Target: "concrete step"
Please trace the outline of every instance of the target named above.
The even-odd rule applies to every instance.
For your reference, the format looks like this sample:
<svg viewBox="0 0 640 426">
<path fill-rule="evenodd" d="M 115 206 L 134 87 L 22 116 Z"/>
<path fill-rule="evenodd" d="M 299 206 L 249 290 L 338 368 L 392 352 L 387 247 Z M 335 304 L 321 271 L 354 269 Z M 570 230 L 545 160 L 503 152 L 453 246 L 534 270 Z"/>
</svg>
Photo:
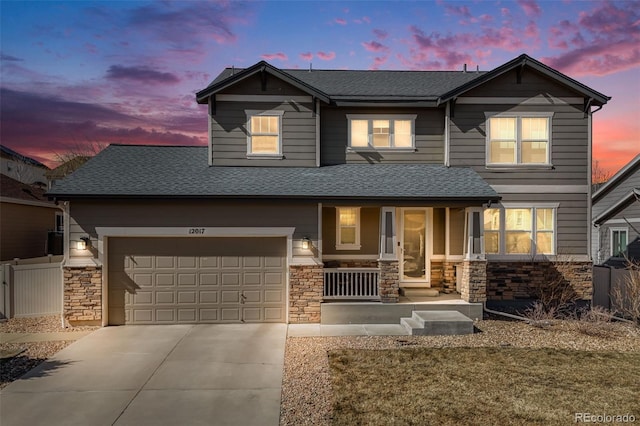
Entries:
<svg viewBox="0 0 640 426">
<path fill-rule="evenodd" d="M 411 318 L 401 318 L 401 324 L 413 335 L 460 335 L 473 333 L 473 321 L 469 318 L 457 311 L 413 311 Z"/>
<path fill-rule="evenodd" d="M 430 288 L 402 288 L 402 294 L 407 297 L 436 297 L 440 294 L 438 290 Z"/>
<path fill-rule="evenodd" d="M 407 331 L 409 335 L 421 335 L 421 331 L 424 329 L 424 325 L 412 318 L 407 317 L 400 319 L 400 323 Z"/>
</svg>

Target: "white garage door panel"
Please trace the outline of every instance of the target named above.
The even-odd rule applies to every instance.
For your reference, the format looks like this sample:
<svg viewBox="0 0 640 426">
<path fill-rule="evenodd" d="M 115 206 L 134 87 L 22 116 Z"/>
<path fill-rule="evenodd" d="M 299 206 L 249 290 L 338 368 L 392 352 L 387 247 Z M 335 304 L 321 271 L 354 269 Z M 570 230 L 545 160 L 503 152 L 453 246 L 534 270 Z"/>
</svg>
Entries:
<svg viewBox="0 0 640 426">
<path fill-rule="evenodd" d="M 286 239 L 280 238 L 110 238 L 108 242 L 109 324 L 151 324 L 245 322 L 285 322 L 286 305 L 285 301 L 286 287 Z"/>
</svg>

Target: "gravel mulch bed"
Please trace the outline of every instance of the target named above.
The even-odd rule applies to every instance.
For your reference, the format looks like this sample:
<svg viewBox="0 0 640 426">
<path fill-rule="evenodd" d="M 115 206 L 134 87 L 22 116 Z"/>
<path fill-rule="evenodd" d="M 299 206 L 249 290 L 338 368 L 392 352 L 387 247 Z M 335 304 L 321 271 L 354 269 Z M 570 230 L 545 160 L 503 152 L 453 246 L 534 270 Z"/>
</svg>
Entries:
<svg viewBox="0 0 640 426">
<path fill-rule="evenodd" d="M 456 336 L 364 336 L 287 338 L 286 347 L 280 425 L 327 425 L 331 423 L 332 407 L 332 393 L 327 352 L 339 349 L 396 349 L 406 347 L 428 347 L 433 348 L 456 347 L 493 347 L 548 348 L 593 351 L 640 352 L 640 334 L 637 329 L 621 323 L 608 324 L 604 330 L 597 330 L 596 335 L 589 335 L 579 331 L 580 325 L 574 321 L 556 321 L 549 328 L 543 329 L 519 322 L 507 321 L 485 320 L 474 323 L 478 331 L 472 335 Z"/>
<path fill-rule="evenodd" d="M 66 341 L 53 341 L 18 343 L 10 343 L 0 342 L 0 354 L 15 354 L 15 356 L 0 359 L 0 390 L 14 381 L 73 342 L 74 340 Z M 32 333 L 55 332 L 86 331 L 98 329 L 100 327 L 88 326 L 62 327 L 59 315 L 50 316 L 21 318 L 14 318 L 0 323 L 0 333 Z"/>
</svg>

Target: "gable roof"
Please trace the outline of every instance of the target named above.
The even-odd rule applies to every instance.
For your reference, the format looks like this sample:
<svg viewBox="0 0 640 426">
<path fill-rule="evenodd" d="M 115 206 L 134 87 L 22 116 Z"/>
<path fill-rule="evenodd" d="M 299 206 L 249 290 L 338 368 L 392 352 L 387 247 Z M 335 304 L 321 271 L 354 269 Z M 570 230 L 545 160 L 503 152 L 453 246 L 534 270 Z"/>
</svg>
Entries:
<svg viewBox="0 0 640 426">
<path fill-rule="evenodd" d="M 515 69 L 527 66 L 547 76 L 572 89 L 586 97 L 593 99 L 593 104 L 598 105 L 606 104 L 611 98 L 600 93 L 556 70 L 525 54 L 522 54 L 516 58 L 482 75 L 477 78 L 454 89 L 442 95 L 440 99 L 440 103 L 445 102 L 481 85 L 486 82 Z"/>
<path fill-rule="evenodd" d="M 45 195 L 45 190 L 36 186 L 23 183 L 3 174 L 0 174 L 0 197 L 33 202 L 40 202 L 51 203 Z"/>
<path fill-rule="evenodd" d="M 640 202 L 640 188 L 634 188 L 621 198 L 617 202 L 601 213 L 593 220 L 593 224 L 599 225 L 618 213 L 630 205 L 634 202 Z"/>
<path fill-rule="evenodd" d="M 592 196 L 593 202 L 596 202 L 613 189 L 630 175 L 635 172 L 640 170 L 640 153 L 628 163 L 624 166 L 612 177 L 595 192 Z"/>
<path fill-rule="evenodd" d="M 74 171 L 80 167 L 92 157 L 88 156 L 78 155 L 65 162 L 61 164 L 55 168 L 46 172 L 45 177 L 50 180 L 54 180 L 61 179 Z"/>
<path fill-rule="evenodd" d="M 453 167 L 431 164 L 345 164 L 315 168 L 291 167 L 210 167 L 207 162 L 207 147 L 111 145 L 79 169 L 55 184 L 47 195 L 61 199 L 88 198 L 262 198 L 405 200 L 428 200 L 485 202 L 500 200 L 498 194 L 471 168 Z M 402 175 L 402 185 L 398 185 L 398 177 Z"/>
<path fill-rule="evenodd" d="M 3 158 L 7 158 L 25 163 L 34 166 L 46 169 L 50 169 L 45 165 L 38 161 L 34 159 L 21 154 L 3 145 L 0 145 L 0 154 Z"/>
<path fill-rule="evenodd" d="M 366 102 L 395 104 L 403 102 L 421 106 L 437 106 L 516 68 L 527 66 L 571 88 L 591 100 L 593 105 L 604 105 L 610 98 L 549 67 L 523 53 L 516 58 L 488 72 L 470 71 L 391 71 L 369 70 L 319 70 L 279 69 L 263 61 L 245 69 L 226 68 L 213 81 L 209 86 L 196 94 L 197 103 L 207 103 L 209 97 L 259 72 L 265 72 L 276 76 L 325 102 L 345 105 Z"/>
</svg>

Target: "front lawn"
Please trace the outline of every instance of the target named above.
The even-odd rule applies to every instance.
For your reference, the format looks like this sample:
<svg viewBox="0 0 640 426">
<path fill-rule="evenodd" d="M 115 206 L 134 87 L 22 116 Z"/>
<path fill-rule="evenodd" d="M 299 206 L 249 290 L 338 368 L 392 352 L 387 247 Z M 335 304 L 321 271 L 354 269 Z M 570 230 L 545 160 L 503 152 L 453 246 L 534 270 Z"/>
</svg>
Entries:
<svg viewBox="0 0 640 426">
<path fill-rule="evenodd" d="M 640 422 L 640 353 L 632 353 L 541 348 L 491 347 L 419 348 L 373 350 L 357 349 L 343 349 L 328 351 L 333 400 L 332 423 L 340 425 L 453 425 L 568 424 L 575 423 L 576 413 L 589 413 L 597 415 L 632 415 Z"/>
</svg>

